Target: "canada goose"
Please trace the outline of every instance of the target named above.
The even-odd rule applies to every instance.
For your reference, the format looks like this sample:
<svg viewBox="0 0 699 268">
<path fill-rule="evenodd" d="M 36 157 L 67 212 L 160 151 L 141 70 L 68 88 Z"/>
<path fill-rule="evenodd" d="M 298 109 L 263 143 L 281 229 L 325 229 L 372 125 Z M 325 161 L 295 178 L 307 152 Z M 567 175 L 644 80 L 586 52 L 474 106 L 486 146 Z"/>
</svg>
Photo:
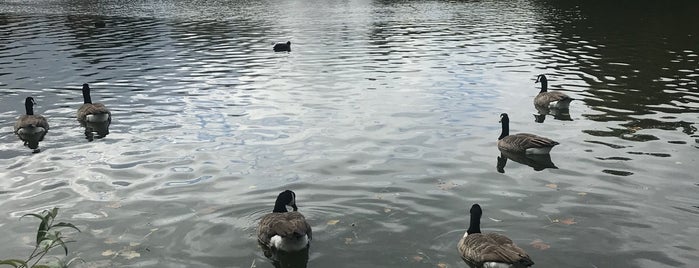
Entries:
<svg viewBox="0 0 699 268">
<path fill-rule="evenodd" d="M 273 50 L 276 52 L 286 51 L 290 52 L 291 50 L 291 43 L 292 42 L 288 41 L 285 43 L 278 43 L 274 45 Z"/>
<path fill-rule="evenodd" d="M 33 105 L 36 103 L 32 97 L 27 97 L 25 100 L 26 115 L 22 115 L 17 121 L 14 127 L 14 133 L 23 141 L 25 145 L 32 149 L 37 150 L 39 141 L 42 141 L 49 129 L 49 125 L 45 117 L 39 115 L 35 115 L 33 111 Z"/>
<path fill-rule="evenodd" d="M 481 233 L 480 226 L 480 220 L 482 213 L 481 207 L 475 203 L 470 210 L 470 225 L 468 229 L 460 240 L 458 246 L 458 250 L 462 259 L 470 265 L 474 265 L 478 267 L 501 268 L 528 267 L 534 264 L 526 252 L 514 244 L 512 240 L 502 234 L 492 233 Z"/>
<path fill-rule="evenodd" d="M 547 79 L 545 75 L 541 74 L 536 79 L 535 83 L 541 82 L 541 90 L 534 99 L 535 106 L 543 107 L 568 108 L 570 103 L 574 99 L 563 93 L 558 91 L 547 92 Z"/>
<path fill-rule="evenodd" d="M 258 241 L 269 248 L 285 251 L 298 251 L 303 249 L 308 246 L 309 242 L 312 238 L 312 233 L 311 226 L 306 222 L 305 217 L 298 211 L 295 201 L 295 193 L 289 190 L 285 190 L 279 194 L 276 200 L 273 212 L 262 217 L 258 227 Z M 290 213 L 285 206 L 291 206 L 294 210 Z"/>
<path fill-rule="evenodd" d="M 86 82 L 82 87 L 82 91 L 84 103 L 79 109 L 77 113 L 77 117 L 80 122 L 111 122 L 111 112 L 101 103 L 92 103 L 90 95 L 90 87 Z"/>
<path fill-rule="evenodd" d="M 499 136 L 497 145 L 500 150 L 518 153 L 535 154 L 548 154 L 552 148 L 559 143 L 550 139 L 532 134 L 524 133 L 520 133 L 509 135 L 509 118 L 506 113 L 502 113 L 500 121 L 502 124 L 502 131 L 500 136 Z"/>
</svg>

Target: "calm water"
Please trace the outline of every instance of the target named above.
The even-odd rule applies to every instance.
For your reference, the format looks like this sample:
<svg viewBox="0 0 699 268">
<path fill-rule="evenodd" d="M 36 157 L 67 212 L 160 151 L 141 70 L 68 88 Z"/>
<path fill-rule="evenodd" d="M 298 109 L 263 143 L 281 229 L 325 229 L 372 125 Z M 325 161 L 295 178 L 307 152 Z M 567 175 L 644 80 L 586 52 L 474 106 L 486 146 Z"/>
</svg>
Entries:
<svg viewBox="0 0 699 268">
<path fill-rule="evenodd" d="M 71 256 L 83 257 L 88 267 L 273 267 L 256 244 L 255 231 L 258 218 L 270 211 L 280 190 L 295 189 L 299 207 L 315 229 L 307 267 L 466 267 L 456 253 L 456 243 L 467 227 L 469 206 L 478 201 L 484 208 L 483 229 L 504 232 L 532 255 L 537 267 L 695 267 L 699 259 L 699 191 L 698 168 L 699 74 L 699 3 L 573 5 L 539 1 L 89 1 L 14 0 L 0 2 L 0 258 L 25 256 L 32 244 L 36 223 L 19 215 L 61 206 L 60 218 L 77 224 L 84 232 L 72 235 Z M 499 113 L 509 112 L 513 132 L 531 132 L 560 141 L 549 159 L 557 168 L 539 170 L 511 159 L 498 172 Z M 80 84 L 91 83 L 93 99 L 112 108 L 114 120 L 106 137 L 89 142 L 74 116 L 82 100 Z M 35 111 L 47 117 L 52 127 L 35 155 L 11 133 L 15 119 L 24 112 L 23 99 L 31 94 L 38 103 Z M 550 88 L 564 91 L 576 98 L 567 114 L 549 115 L 536 124 L 532 100 L 539 88 L 533 81 L 540 72 L 548 75 Z M 292 40 L 292 53 L 272 53 L 272 43 Z M 107 24 L 103 29 L 94 26 L 99 19 Z"/>
</svg>

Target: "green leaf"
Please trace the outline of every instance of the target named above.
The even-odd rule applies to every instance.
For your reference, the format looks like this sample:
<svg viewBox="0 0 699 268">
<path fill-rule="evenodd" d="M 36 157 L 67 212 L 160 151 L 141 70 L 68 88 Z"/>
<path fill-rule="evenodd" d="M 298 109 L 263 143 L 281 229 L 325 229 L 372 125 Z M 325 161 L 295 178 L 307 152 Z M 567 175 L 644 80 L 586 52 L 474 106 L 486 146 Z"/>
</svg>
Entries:
<svg viewBox="0 0 699 268">
<path fill-rule="evenodd" d="M 42 218 L 42 221 L 39 226 L 37 233 L 36 243 L 39 244 L 47 234 L 48 230 L 48 216 Z"/>
<path fill-rule="evenodd" d="M 68 253 L 68 249 L 67 247 L 61 238 L 57 238 L 55 241 L 59 243 L 64 249 L 65 250 L 65 254 L 67 257 Z"/>
<path fill-rule="evenodd" d="M 69 260 L 69 261 L 65 263 L 64 267 L 70 267 L 71 264 L 76 261 L 81 261 L 79 262 L 85 263 L 85 262 L 82 258 L 76 257 L 73 258 Z"/>
<path fill-rule="evenodd" d="M 49 213 L 49 216 L 50 214 L 52 218 L 56 218 L 58 213 L 58 209 L 59 209 L 58 207 L 54 207 Z"/>
<path fill-rule="evenodd" d="M 50 227 L 67 227 L 72 228 L 80 232 L 80 230 L 74 225 L 70 223 L 62 222 L 60 222 Z"/>
<path fill-rule="evenodd" d="M 7 260 L 0 260 L 0 265 L 7 265 L 12 266 L 16 268 L 24 266 L 25 267 L 27 266 L 26 262 L 16 259 L 9 259 Z"/>
<path fill-rule="evenodd" d="M 44 219 L 44 216 L 38 214 L 32 213 L 27 213 L 20 217 L 20 219 L 24 218 L 26 216 L 33 216 L 42 220 Z"/>
</svg>

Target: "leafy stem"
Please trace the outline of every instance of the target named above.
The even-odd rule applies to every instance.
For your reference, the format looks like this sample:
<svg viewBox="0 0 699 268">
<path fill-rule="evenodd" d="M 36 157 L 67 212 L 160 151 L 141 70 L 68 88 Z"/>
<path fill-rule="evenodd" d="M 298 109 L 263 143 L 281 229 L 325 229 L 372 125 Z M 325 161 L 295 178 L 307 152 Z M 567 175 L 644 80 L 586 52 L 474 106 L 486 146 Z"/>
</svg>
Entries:
<svg viewBox="0 0 699 268">
<path fill-rule="evenodd" d="M 70 223 L 62 222 L 55 223 L 55 219 L 58 214 L 58 208 L 54 208 L 50 210 L 46 210 L 39 214 L 33 213 L 24 214 L 20 219 L 27 216 L 31 216 L 40 219 L 41 221 L 37 230 L 35 245 L 33 251 L 31 252 L 26 260 L 12 259 L 0 260 L 0 265 L 8 265 L 17 268 L 45 268 L 50 266 L 44 265 L 39 265 L 39 262 L 48 254 L 51 249 L 58 247 L 63 247 L 66 257 L 68 254 L 68 249 L 66 245 L 67 242 L 74 242 L 72 241 L 65 241 L 60 230 L 66 228 L 73 229 L 79 232 L 81 231 L 74 225 Z M 77 258 L 74 258 L 67 263 L 59 262 L 60 263 L 59 267 L 68 267 Z M 33 262 L 30 266 L 29 264 Z"/>
</svg>

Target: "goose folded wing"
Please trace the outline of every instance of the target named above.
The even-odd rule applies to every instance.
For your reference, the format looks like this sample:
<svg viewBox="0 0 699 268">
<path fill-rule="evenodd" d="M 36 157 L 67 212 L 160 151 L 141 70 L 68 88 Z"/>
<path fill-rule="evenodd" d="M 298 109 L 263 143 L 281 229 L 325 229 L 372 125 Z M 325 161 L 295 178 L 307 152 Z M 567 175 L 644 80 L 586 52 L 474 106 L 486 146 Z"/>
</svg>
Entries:
<svg viewBox="0 0 699 268">
<path fill-rule="evenodd" d="M 49 127 L 47 120 L 42 116 L 40 115 L 24 115 L 16 122 L 15 127 L 15 133 L 19 128 L 32 126 L 37 127 L 41 127 L 48 131 Z"/>
<path fill-rule="evenodd" d="M 310 239 L 310 225 L 306 222 L 304 217 L 300 213 L 294 212 L 288 212 L 286 213 L 274 213 L 266 215 L 260 222 L 260 228 L 259 232 L 262 239 L 263 237 L 267 240 L 276 235 L 283 237 L 299 236 L 308 234 Z"/>
<path fill-rule="evenodd" d="M 569 96 L 563 93 L 556 91 L 552 91 L 550 92 L 546 92 L 546 94 L 542 94 L 540 98 L 541 98 L 542 101 L 551 102 L 552 102 L 571 99 Z"/>
<path fill-rule="evenodd" d="M 515 245 L 510 239 L 502 235 L 495 233 L 490 233 L 485 236 L 484 240 L 488 242 L 481 243 L 484 245 L 481 250 L 480 258 L 479 262 L 492 262 L 515 263 L 527 263 L 531 261 L 527 253 L 523 250 Z"/>
<path fill-rule="evenodd" d="M 517 144 L 521 147 L 526 148 L 536 148 L 551 147 L 559 144 L 559 143 L 548 138 L 543 137 L 532 134 L 525 133 L 521 133 L 515 135 L 507 136 L 512 138 L 508 141 L 513 144 Z"/>
<path fill-rule="evenodd" d="M 106 113 L 107 114 L 111 114 L 110 112 L 103 104 L 99 103 L 93 103 L 95 104 L 84 105 L 80 108 L 79 113 L 84 115 L 91 114 L 102 114 Z"/>
</svg>

